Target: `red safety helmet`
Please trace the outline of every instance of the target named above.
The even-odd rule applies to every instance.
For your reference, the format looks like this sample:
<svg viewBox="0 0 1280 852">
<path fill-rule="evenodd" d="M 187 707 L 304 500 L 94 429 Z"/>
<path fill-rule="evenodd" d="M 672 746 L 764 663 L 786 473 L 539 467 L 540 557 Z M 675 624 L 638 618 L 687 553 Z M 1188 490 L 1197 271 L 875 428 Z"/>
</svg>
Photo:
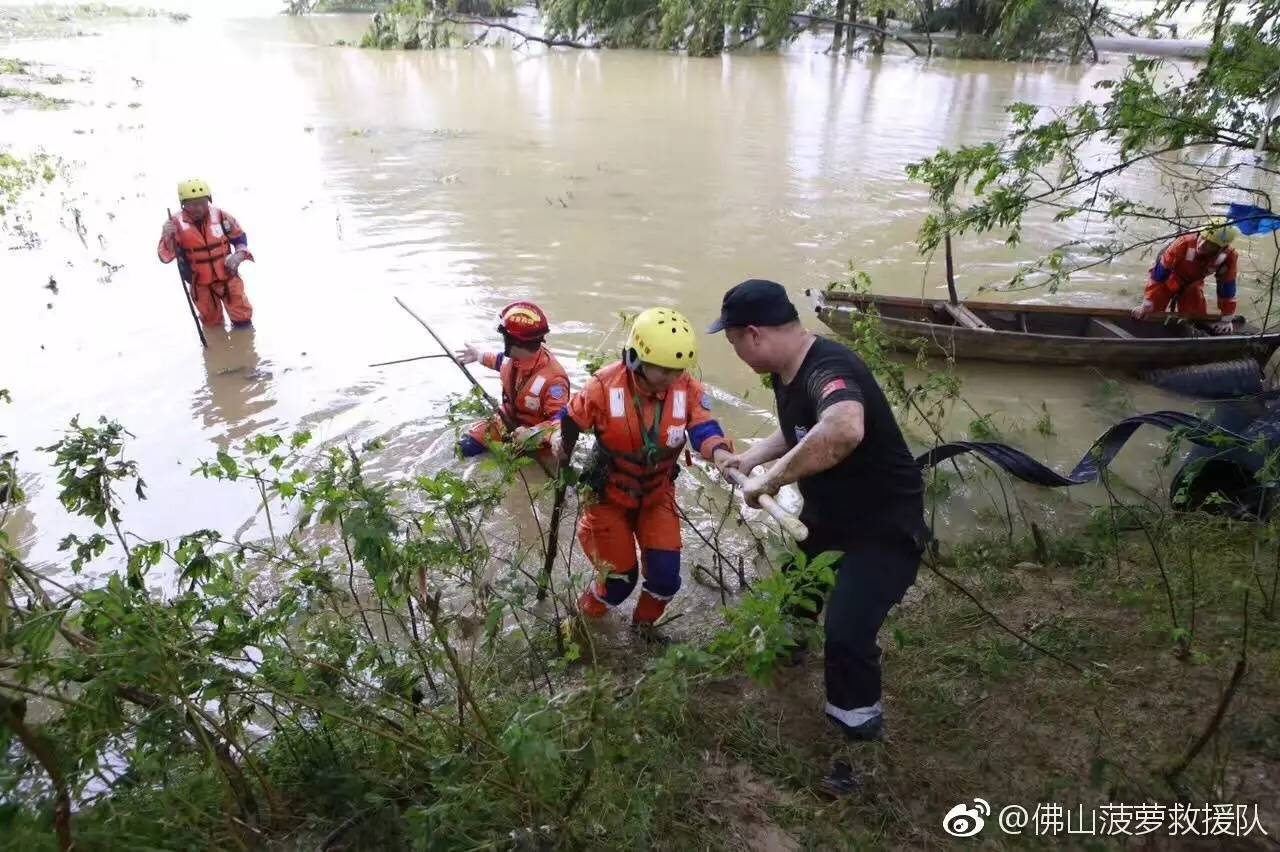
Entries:
<svg viewBox="0 0 1280 852">
<path fill-rule="evenodd" d="M 505 306 L 499 314 L 501 322 L 499 329 L 503 334 L 518 342 L 525 343 L 539 342 L 549 333 L 549 325 L 546 314 L 536 304 L 526 301 L 518 301 Z"/>
</svg>

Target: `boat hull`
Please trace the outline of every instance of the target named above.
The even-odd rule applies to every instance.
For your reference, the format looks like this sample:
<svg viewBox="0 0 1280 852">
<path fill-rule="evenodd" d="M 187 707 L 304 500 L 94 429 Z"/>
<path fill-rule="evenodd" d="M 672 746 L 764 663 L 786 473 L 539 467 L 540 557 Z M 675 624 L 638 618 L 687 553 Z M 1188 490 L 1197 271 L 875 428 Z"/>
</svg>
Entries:
<svg viewBox="0 0 1280 852">
<path fill-rule="evenodd" d="M 961 325 L 946 302 L 902 297 L 871 296 L 810 291 L 818 318 L 839 335 L 850 335 L 855 322 L 871 311 L 878 314 L 881 327 L 895 349 L 963 360 L 982 360 L 1024 364 L 1109 367 L 1136 370 L 1185 365 L 1214 363 L 1250 357 L 1263 363 L 1280 344 L 1280 333 L 1265 334 L 1244 324 L 1235 335 L 1211 335 L 1206 326 L 1217 317 L 1205 317 L 1196 322 L 1170 317 L 1153 321 L 1135 321 L 1126 311 L 1117 309 L 973 302 L 964 302 L 962 318 L 970 314 L 979 327 Z"/>
</svg>

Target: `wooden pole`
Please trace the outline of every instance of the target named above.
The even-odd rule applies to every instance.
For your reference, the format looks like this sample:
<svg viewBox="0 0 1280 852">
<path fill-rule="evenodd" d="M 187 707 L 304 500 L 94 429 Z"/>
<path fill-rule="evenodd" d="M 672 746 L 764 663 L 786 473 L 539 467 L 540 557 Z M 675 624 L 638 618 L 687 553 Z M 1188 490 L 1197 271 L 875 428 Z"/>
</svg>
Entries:
<svg viewBox="0 0 1280 852">
<path fill-rule="evenodd" d="M 954 305 L 959 305 L 959 301 L 954 278 L 954 266 L 952 250 L 951 237 L 949 233 L 945 235 L 945 253 L 946 277 L 950 301 Z"/>
<path fill-rule="evenodd" d="M 500 419 L 508 430 L 514 430 L 517 426 L 496 401 L 489 395 L 475 378 L 455 356 L 449 348 L 430 326 L 398 297 L 394 300 L 427 331 L 442 349 L 445 354 L 458 368 L 472 385 L 478 391 L 491 409 Z"/>
<path fill-rule="evenodd" d="M 758 501 L 761 508 L 778 522 L 796 541 L 801 542 L 807 539 L 809 532 L 807 527 L 794 515 L 788 512 L 776 502 L 773 497 L 766 495 L 761 495 Z M 727 472 L 728 478 L 739 486 L 744 485 L 749 478 L 739 470 L 730 468 Z"/>
<path fill-rule="evenodd" d="M 188 288 L 188 282 L 182 271 L 183 258 L 175 234 L 174 242 L 183 297 L 188 306 L 200 340 L 203 348 L 207 349 L 208 345 L 201 321 L 197 313 Z M 171 210 L 167 208 L 166 213 L 172 223 L 174 219 Z"/>
</svg>

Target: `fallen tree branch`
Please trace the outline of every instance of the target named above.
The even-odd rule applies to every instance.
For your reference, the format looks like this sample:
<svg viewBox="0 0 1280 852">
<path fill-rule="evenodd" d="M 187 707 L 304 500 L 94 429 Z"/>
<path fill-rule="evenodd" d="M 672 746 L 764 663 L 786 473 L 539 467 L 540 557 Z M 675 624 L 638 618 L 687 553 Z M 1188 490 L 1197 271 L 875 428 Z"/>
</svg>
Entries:
<svg viewBox="0 0 1280 852">
<path fill-rule="evenodd" d="M 918 48 L 908 40 L 894 33 L 882 28 L 871 25 L 838 20 L 834 18 L 804 13 L 792 13 L 791 19 L 804 19 L 814 23 L 821 23 L 840 24 L 851 29 L 867 31 L 891 38 L 907 46 L 918 58 L 921 54 Z"/>
<path fill-rule="evenodd" d="M 25 721 L 26 703 L 0 695 L 0 723 L 9 728 L 30 755 L 41 765 L 53 786 L 55 799 L 53 811 L 53 822 L 60 852 L 70 852 L 75 846 L 71 830 L 71 804 L 68 784 L 60 768 L 52 745 L 44 734 L 28 726 Z"/>
<path fill-rule="evenodd" d="M 431 22 L 436 23 L 441 22 L 501 29 L 510 32 L 523 38 L 527 41 L 534 41 L 550 47 L 567 47 L 575 49 L 592 50 L 601 48 L 600 42 L 585 43 L 567 39 L 554 39 L 529 33 L 507 24 L 478 18 L 461 18 L 448 15 L 430 18 Z"/>
<path fill-rule="evenodd" d="M 725 52 L 731 52 L 740 48 L 756 40 L 760 36 L 760 31 L 758 28 L 746 35 L 741 37 L 738 41 L 728 45 L 724 48 Z"/>
<path fill-rule="evenodd" d="M 928 558 L 922 561 L 931 571 L 948 584 L 960 592 L 972 602 L 989 619 L 999 627 L 1024 644 L 1044 655 L 1074 670 L 1083 675 L 1085 671 L 1078 665 L 1055 654 L 1032 641 L 1027 637 L 1008 626 L 986 607 L 982 603 L 976 596 L 961 584 L 940 571 L 934 559 Z"/>
</svg>

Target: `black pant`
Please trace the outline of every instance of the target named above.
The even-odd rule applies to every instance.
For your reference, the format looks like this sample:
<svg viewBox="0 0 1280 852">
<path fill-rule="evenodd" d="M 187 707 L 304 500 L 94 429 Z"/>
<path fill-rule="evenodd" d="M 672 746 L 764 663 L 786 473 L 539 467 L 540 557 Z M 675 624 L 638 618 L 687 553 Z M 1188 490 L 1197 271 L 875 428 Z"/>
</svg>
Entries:
<svg viewBox="0 0 1280 852">
<path fill-rule="evenodd" d="M 905 537 L 900 539 L 851 542 L 844 544 L 844 553 L 837 564 L 835 585 L 828 592 L 825 625 L 825 679 L 828 714 L 845 723 L 832 710 L 852 711 L 872 707 L 881 699 L 881 650 L 877 642 L 877 635 L 890 609 L 902 599 L 906 591 L 915 581 L 922 551 L 917 543 Z M 810 559 L 835 546 L 820 547 L 807 545 L 803 549 Z M 810 596 L 820 612 L 823 599 L 815 594 Z M 800 610 L 806 617 L 816 618 L 818 613 Z"/>
</svg>

